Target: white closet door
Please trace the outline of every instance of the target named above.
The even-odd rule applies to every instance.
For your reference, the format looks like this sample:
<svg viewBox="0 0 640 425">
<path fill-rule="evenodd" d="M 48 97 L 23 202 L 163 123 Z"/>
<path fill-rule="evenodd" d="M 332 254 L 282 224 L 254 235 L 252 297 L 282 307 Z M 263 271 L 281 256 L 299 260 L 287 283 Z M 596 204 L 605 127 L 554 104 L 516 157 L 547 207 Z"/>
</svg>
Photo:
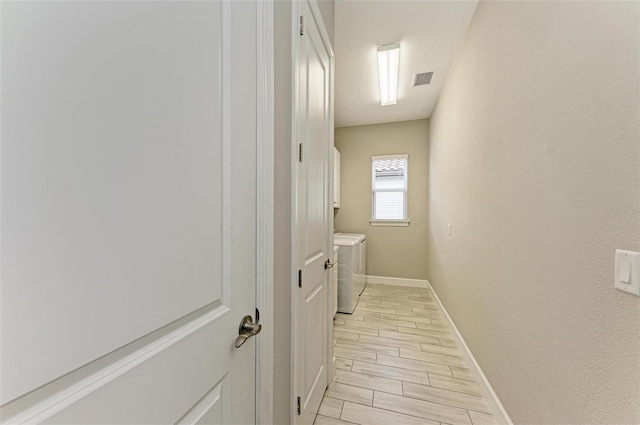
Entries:
<svg viewBox="0 0 640 425">
<path fill-rule="evenodd" d="M 330 216 L 332 212 L 330 177 L 331 170 L 329 163 L 333 147 L 330 143 L 330 54 L 322 39 L 316 19 L 307 2 L 299 2 L 303 25 L 303 33 L 300 37 L 298 56 L 298 72 L 297 139 L 302 146 L 302 154 L 297 165 L 296 222 L 298 227 L 297 260 L 301 279 L 295 295 L 294 376 L 294 389 L 299 407 L 294 419 L 296 424 L 311 424 L 315 417 L 327 385 L 328 369 L 328 329 L 330 321 L 328 308 L 329 302 L 329 271 L 325 269 L 325 262 L 333 257 Z"/>
</svg>

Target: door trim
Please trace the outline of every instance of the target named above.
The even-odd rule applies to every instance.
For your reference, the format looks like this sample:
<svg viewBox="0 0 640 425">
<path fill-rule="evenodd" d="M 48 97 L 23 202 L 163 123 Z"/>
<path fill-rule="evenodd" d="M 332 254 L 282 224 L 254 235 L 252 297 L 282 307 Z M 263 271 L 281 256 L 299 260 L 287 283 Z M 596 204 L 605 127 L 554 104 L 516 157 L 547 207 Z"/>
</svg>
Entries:
<svg viewBox="0 0 640 425">
<path fill-rule="evenodd" d="M 333 227 L 333 168 L 334 124 L 334 82 L 335 54 L 318 5 L 316 0 L 294 0 L 292 4 L 291 26 L 292 46 L 292 60 L 291 137 L 291 262 L 290 278 L 291 304 L 290 354 L 291 358 L 290 371 L 290 422 L 294 424 L 298 423 L 297 407 L 295 400 L 299 392 L 297 385 L 295 372 L 297 371 L 295 342 L 297 329 L 296 320 L 298 273 L 299 266 L 297 253 L 298 249 L 299 225 L 296 212 L 298 187 L 297 172 L 299 148 L 297 139 L 298 129 L 298 88 L 299 76 L 298 67 L 300 35 L 300 3 L 306 2 L 317 21 L 321 39 L 329 55 L 329 140 L 328 152 L 329 194 L 329 227 L 327 237 L 332 239 Z M 327 356 L 326 360 L 328 385 L 333 378 L 332 362 L 333 352 L 333 313 L 328 311 L 333 299 L 332 291 L 327 291 L 327 308 L 328 328 L 326 345 L 327 349 Z"/>
<path fill-rule="evenodd" d="M 257 118 L 257 224 L 257 287 L 256 301 L 263 329 L 256 343 L 256 423 L 261 424 L 271 424 L 273 420 L 273 305 L 274 284 L 273 280 L 274 204 L 274 6 L 272 1 L 257 0 Z"/>
</svg>

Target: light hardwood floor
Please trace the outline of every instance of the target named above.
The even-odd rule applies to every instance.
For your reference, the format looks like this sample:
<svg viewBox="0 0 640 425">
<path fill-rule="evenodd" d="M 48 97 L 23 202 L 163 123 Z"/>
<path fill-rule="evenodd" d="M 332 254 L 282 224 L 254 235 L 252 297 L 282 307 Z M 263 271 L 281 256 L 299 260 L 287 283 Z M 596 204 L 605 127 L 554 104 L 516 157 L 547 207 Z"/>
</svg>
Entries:
<svg viewBox="0 0 640 425">
<path fill-rule="evenodd" d="M 448 328 L 438 310 L 429 289 L 368 284 L 353 315 L 338 313 L 334 321 L 334 343 L 337 369 L 334 381 L 328 388 L 315 421 L 316 425 L 358 424 L 363 425 L 418 425 L 488 425 L 496 423 L 487 403 L 466 364 Z"/>
</svg>

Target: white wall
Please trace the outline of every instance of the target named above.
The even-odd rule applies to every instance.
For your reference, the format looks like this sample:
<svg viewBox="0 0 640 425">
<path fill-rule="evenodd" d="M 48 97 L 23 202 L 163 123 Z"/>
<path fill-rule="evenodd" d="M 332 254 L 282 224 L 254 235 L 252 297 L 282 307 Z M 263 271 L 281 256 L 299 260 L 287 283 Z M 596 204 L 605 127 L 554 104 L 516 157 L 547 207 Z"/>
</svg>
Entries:
<svg viewBox="0 0 640 425">
<path fill-rule="evenodd" d="M 429 278 L 515 423 L 546 424 L 640 424 L 640 299 L 613 289 L 615 248 L 640 251 L 640 118 L 639 2 L 505 2 L 481 1 L 431 120 L 430 149 L 430 211 Z M 447 236 L 447 223 L 452 223 L 453 236 Z"/>
</svg>

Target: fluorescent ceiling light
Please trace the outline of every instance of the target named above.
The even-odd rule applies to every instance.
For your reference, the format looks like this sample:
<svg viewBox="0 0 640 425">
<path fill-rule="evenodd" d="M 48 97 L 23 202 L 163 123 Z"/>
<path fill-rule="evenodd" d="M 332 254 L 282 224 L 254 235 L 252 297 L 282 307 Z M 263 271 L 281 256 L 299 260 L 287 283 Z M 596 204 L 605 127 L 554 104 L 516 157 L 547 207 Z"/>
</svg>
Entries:
<svg viewBox="0 0 640 425">
<path fill-rule="evenodd" d="M 399 68 L 399 57 L 400 43 L 396 43 L 388 45 L 379 46 L 377 50 L 378 60 L 378 66 L 380 89 L 381 106 L 389 105 L 393 105 L 397 103 L 398 80 Z"/>
</svg>

